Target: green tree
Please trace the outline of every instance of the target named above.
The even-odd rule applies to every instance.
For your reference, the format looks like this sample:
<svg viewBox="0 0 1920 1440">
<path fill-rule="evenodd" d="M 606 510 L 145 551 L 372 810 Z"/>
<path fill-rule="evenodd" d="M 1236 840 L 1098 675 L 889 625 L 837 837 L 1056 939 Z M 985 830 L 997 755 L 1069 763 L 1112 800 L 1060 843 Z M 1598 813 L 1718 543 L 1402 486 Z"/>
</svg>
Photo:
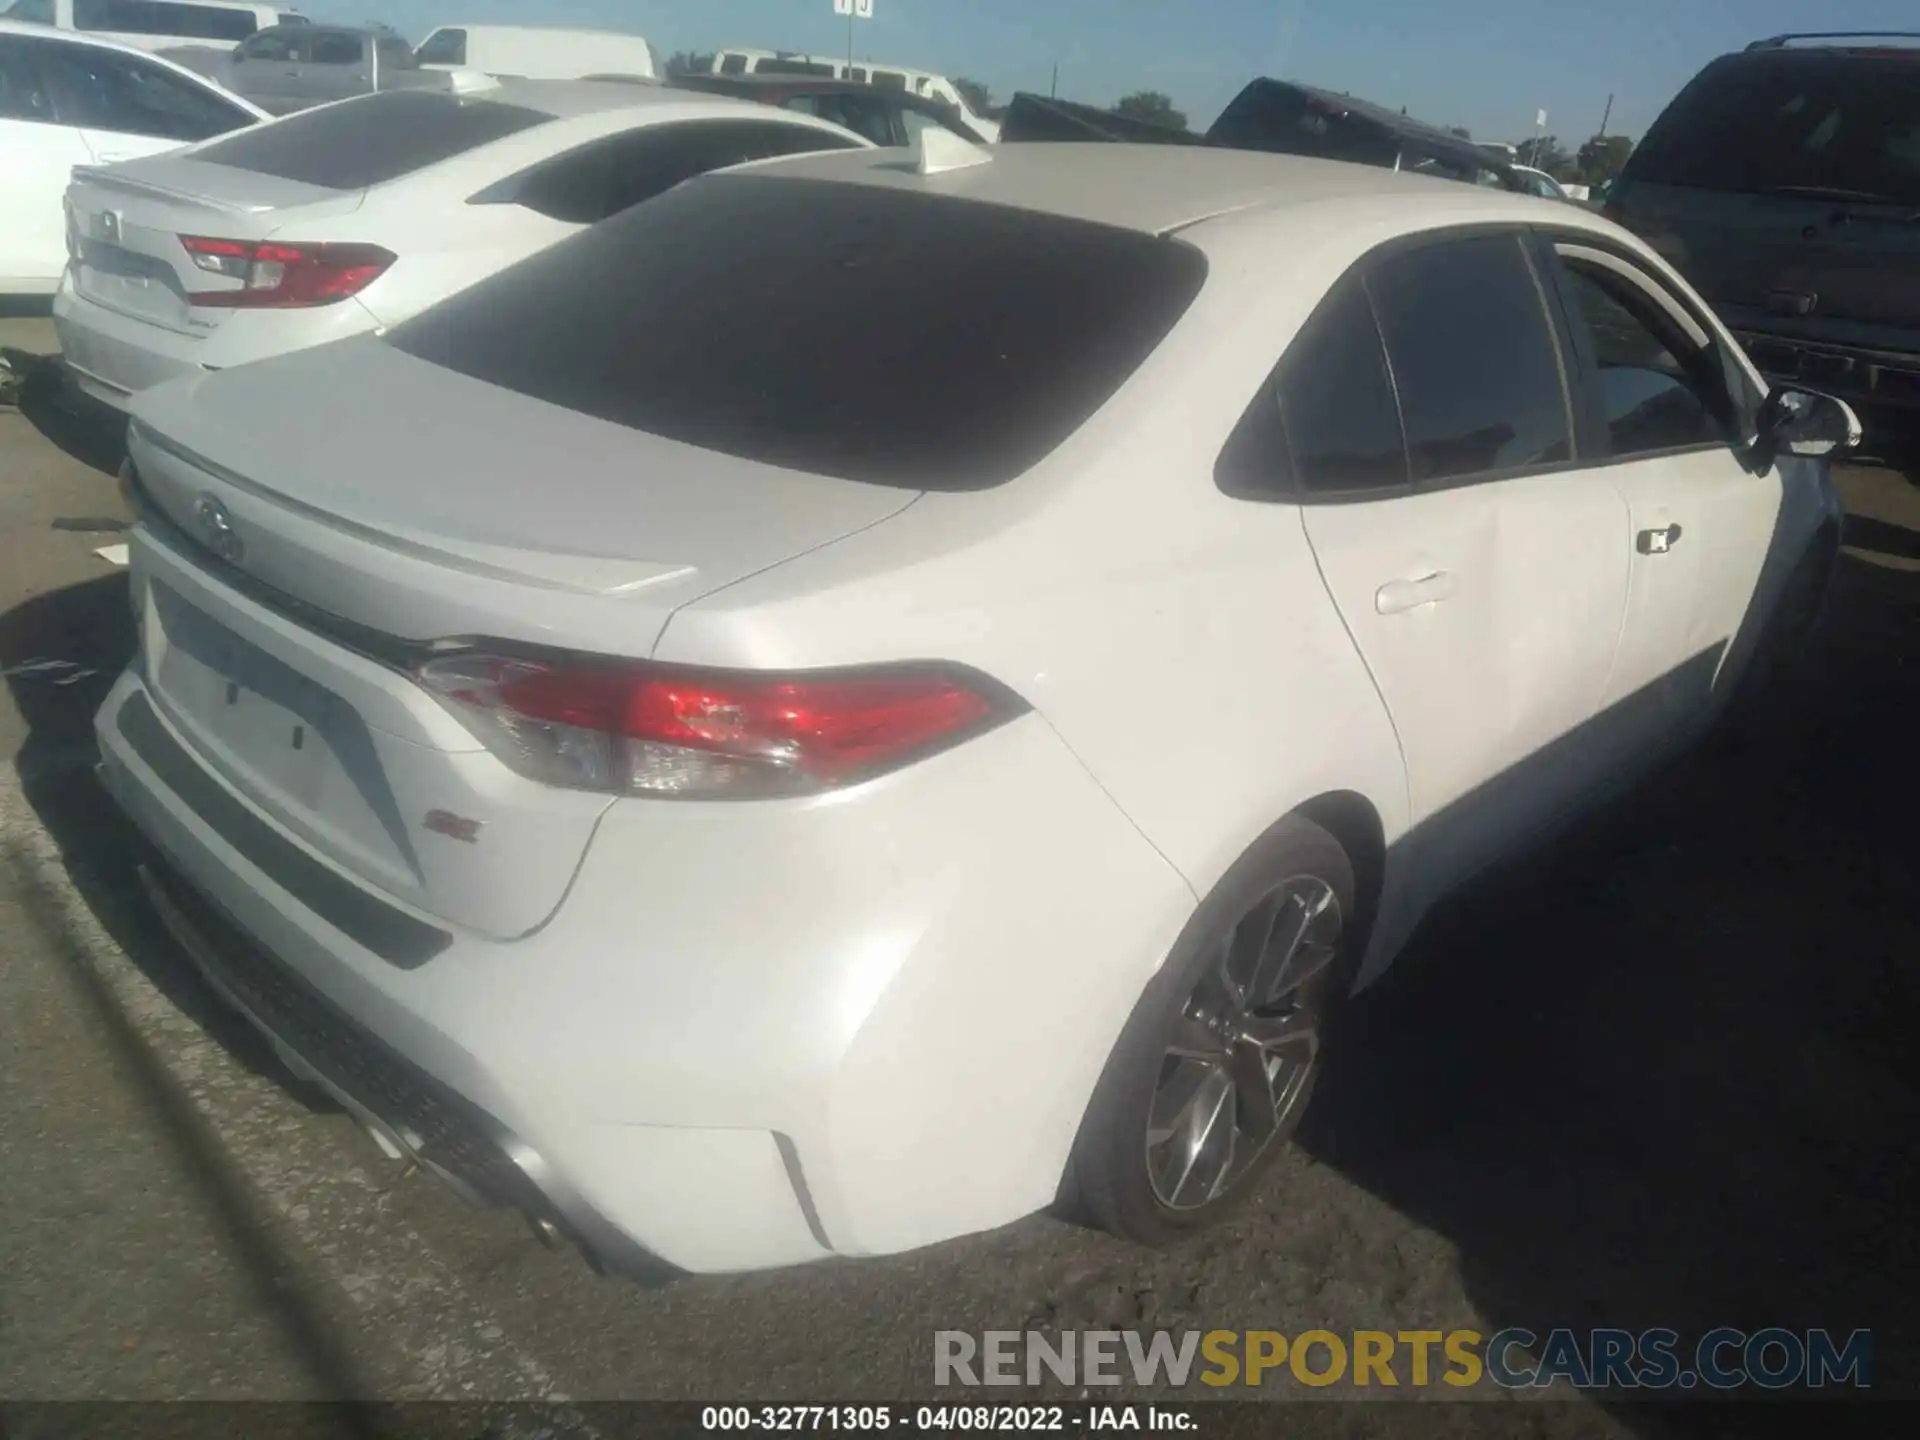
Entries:
<svg viewBox="0 0 1920 1440">
<path fill-rule="evenodd" d="M 1158 124 L 1179 130 L 1187 130 L 1188 116 L 1174 107 L 1169 96 L 1157 91 L 1139 91 L 1123 97 L 1111 108 L 1113 113 L 1129 118 Z"/>
<path fill-rule="evenodd" d="M 1452 126 L 1447 128 L 1449 133 L 1458 137 L 1464 140 L 1472 140 L 1471 131 L 1467 127 L 1461 126 Z"/>
<path fill-rule="evenodd" d="M 1582 145 L 1576 155 L 1574 163 L 1577 182 L 1596 186 L 1614 180 L 1621 172 L 1634 147 L 1634 142 L 1627 136 L 1596 136 Z"/>
</svg>

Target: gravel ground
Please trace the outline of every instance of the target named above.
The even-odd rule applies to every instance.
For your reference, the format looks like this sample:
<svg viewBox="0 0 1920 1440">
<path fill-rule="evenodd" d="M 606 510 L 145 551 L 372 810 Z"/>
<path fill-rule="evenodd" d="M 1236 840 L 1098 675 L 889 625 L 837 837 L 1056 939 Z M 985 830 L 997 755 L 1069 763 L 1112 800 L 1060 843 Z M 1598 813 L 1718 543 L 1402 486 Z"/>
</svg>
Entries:
<svg viewBox="0 0 1920 1440">
<path fill-rule="evenodd" d="M 0 1209 L 0 1399 L 902 1399 L 931 1396 L 932 1331 L 949 1328 L 1474 1329 L 1624 1326 L 1874 1329 L 1876 1394 L 1916 1392 L 1920 1077 L 1912 1035 L 1920 1006 L 1920 489 L 1895 471 L 1857 466 L 1844 475 L 1854 543 L 1815 651 L 1781 696 L 1768 732 L 1743 751 L 1700 754 L 1448 909 L 1358 1010 L 1355 1041 L 1328 1075 L 1304 1134 L 1239 1220 L 1175 1253 L 1145 1254 L 1043 1217 L 904 1257 L 651 1287 L 595 1278 L 572 1255 L 541 1250 L 512 1217 L 474 1210 L 385 1161 L 346 1119 L 304 1093 L 210 1000 L 132 893 L 125 830 L 90 778 L 87 718 L 128 647 L 124 578 L 92 551 L 116 536 L 54 527 L 55 521 L 117 517 L 111 429 L 46 395 L 0 416 L 0 670 L 51 659 L 77 668 L 12 674 L 0 699 L 0 863 Z M 1731 1433 L 1727 1421 L 1622 1402 L 1512 1397 L 1483 1388 L 1421 1413 L 1432 1433 L 1618 1434 Z M 1313 1433 L 1370 1433 L 1376 1411 L 1315 1404 Z M 52 349 L 44 320 L 0 319 L 0 344 Z M 1259 1393 L 1278 1402 L 1304 1393 L 1284 1382 Z"/>
</svg>

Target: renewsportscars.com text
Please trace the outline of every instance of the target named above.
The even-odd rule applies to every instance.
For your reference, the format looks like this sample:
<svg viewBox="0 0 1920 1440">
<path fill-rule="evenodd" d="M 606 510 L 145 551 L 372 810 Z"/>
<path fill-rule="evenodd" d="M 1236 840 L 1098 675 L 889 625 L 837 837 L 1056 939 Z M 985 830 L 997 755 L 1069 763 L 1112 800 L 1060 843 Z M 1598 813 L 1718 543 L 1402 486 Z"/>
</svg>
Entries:
<svg viewBox="0 0 1920 1440">
<path fill-rule="evenodd" d="M 934 1336 L 934 1380 L 939 1386 L 1152 1385 L 1226 1387 L 1286 1383 L 1313 1386 L 1543 1388 L 1560 1382 L 1577 1389 L 1694 1389 L 1871 1387 L 1872 1333 L 1772 1328 L 1749 1332 L 1723 1326 L 1688 1342 L 1676 1330 L 1555 1329 L 1542 1333 L 1512 1327 L 1487 1336 L 1472 1330 L 1304 1331 L 1290 1336 L 1278 1331 L 1067 1331 L 1055 1336 L 1019 1331 L 940 1331 Z"/>
</svg>

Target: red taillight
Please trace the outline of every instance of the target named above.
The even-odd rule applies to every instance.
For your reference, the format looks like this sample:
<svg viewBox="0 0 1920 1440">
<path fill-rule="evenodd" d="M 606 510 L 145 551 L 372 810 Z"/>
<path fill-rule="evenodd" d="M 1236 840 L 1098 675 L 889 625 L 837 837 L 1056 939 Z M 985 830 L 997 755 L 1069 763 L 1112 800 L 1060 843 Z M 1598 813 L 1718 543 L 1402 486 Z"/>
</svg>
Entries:
<svg viewBox="0 0 1920 1440">
<path fill-rule="evenodd" d="M 240 289 L 192 292 L 189 298 L 195 306 L 229 308 L 304 308 L 331 305 L 359 293 L 386 271 L 398 258 L 381 247 L 366 244 L 252 242 L 184 235 L 180 241 L 199 269 L 243 282 Z"/>
<path fill-rule="evenodd" d="M 497 756 L 528 778 L 564 787 L 670 798 L 755 798 L 814 793 L 859 782 L 977 734 L 1023 707 L 985 678 L 947 667 L 903 667 L 819 676 L 687 671 L 647 666 L 581 665 L 470 652 L 427 662 L 416 671 L 419 681 L 466 721 Z"/>
</svg>

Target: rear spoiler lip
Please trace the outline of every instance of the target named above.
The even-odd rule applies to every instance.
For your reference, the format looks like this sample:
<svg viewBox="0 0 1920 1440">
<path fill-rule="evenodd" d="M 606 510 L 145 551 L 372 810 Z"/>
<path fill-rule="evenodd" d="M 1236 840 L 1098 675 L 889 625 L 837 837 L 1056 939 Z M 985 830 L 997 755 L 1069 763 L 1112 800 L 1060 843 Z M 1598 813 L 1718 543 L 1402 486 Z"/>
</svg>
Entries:
<svg viewBox="0 0 1920 1440">
<path fill-rule="evenodd" d="M 112 190 L 186 203 L 212 210 L 235 214 L 253 214 L 264 213 L 277 207 L 266 205 L 236 203 L 113 173 L 115 167 L 87 165 L 72 167 L 72 182 L 84 182 Z"/>
</svg>

